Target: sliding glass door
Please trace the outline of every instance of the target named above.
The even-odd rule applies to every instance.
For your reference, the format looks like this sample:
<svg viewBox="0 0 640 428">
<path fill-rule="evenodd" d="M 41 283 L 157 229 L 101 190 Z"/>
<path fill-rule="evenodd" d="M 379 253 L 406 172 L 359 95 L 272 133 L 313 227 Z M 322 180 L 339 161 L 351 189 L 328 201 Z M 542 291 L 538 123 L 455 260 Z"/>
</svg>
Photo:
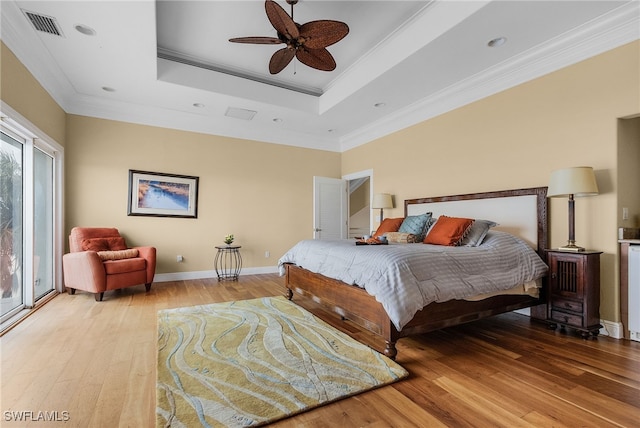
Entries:
<svg viewBox="0 0 640 428">
<path fill-rule="evenodd" d="M 1 132 L 0 153 L 0 239 L 1 243 L 0 252 L 0 283 L 1 293 L 0 304 L 2 317 L 22 308 L 24 304 L 23 281 L 23 255 L 24 251 L 22 230 L 23 229 L 23 142 Z"/>
<path fill-rule="evenodd" d="M 62 226 L 62 182 L 63 148 L 45 135 L 37 128 L 0 100 L 0 238 L 1 242 L 0 259 L 0 331 L 4 331 L 28 314 L 30 310 L 45 303 L 56 295 L 62 288 L 61 262 L 63 249 Z"/>
</svg>

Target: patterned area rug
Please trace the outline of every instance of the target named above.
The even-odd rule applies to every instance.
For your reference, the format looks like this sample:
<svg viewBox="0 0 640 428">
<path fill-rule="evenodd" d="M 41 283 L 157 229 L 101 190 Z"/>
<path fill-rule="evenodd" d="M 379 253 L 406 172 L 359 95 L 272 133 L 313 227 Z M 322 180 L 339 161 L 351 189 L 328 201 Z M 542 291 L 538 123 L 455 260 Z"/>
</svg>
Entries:
<svg viewBox="0 0 640 428">
<path fill-rule="evenodd" d="M 158 311 L 158 349 L 156 426 L 161 427 L 229 426 L 238 427 L 263 425 L 316 407 L 397 381 L 409 375 L 404 369 L 393 361 L 342 333 L 283 297 L 263 298 Z"/>
</svg>

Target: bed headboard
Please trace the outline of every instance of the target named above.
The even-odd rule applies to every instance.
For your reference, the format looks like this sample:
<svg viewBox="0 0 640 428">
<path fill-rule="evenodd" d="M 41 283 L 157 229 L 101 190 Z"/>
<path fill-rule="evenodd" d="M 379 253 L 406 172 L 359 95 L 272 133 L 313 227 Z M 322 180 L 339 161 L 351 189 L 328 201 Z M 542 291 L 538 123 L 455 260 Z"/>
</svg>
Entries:
<svg viewBox="0 0 640 428">
<path fill-rule="evenodd" d="M 494 221 L 499 224 L 495 229 L 505 231 L 525 239 L 543 258 L 543 252 L 548 246 L 547 203 L 547 187 L 532 188 L 446 196 L 431 197 L 405 200 L 404 205 L 405 216 L 422 214 L 426 212 L 432 212 L 434 217 L 442 215 L 490 220 Z"/>
</svg>

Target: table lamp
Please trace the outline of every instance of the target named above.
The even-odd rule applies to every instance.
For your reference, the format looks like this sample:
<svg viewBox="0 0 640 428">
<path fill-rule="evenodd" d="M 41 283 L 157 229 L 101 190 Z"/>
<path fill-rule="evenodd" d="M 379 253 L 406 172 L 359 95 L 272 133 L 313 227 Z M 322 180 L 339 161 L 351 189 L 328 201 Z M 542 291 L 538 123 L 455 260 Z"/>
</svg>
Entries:
<svg viewBox="0 0 640 428">
<path fill-rule="evenodd" d="M 594 172 L 592 167 L 574 167 L 552 171 L 547 193 L 547 197 L 568 197 L 569 227 L 569 237 L 567 245 L 559 248 L 560 250 L 575 251 L 584 251 L 584 248 L 576 245 L 575 240 L 575 204 L 574 197 L 592 196 L 599 194 Z"/>
<path fill-rule="evenodd" d="M 393 208 L 392 197 L 389 193 L 381 193 L 379 194 L 375 194 L 373 198 L 372 205 L 372 209 L 380 209 L 380 224 L 383 220 L 383 209 L 388 208 Z"/>
</svg>

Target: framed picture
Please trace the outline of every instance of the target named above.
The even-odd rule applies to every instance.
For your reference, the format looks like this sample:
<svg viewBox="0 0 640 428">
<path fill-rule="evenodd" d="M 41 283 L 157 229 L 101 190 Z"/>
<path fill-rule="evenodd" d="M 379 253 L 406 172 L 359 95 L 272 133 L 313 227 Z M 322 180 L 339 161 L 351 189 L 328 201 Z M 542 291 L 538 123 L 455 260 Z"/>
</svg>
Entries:
<svg viewBox="0 0 640 428">
<path fill-rule="evenodd" d="M 170 217 L 197 218 L 198 177 L 136 170 L 129 170 L 129 187 L 128 216 L 149 216 Z"/>
</svg>

